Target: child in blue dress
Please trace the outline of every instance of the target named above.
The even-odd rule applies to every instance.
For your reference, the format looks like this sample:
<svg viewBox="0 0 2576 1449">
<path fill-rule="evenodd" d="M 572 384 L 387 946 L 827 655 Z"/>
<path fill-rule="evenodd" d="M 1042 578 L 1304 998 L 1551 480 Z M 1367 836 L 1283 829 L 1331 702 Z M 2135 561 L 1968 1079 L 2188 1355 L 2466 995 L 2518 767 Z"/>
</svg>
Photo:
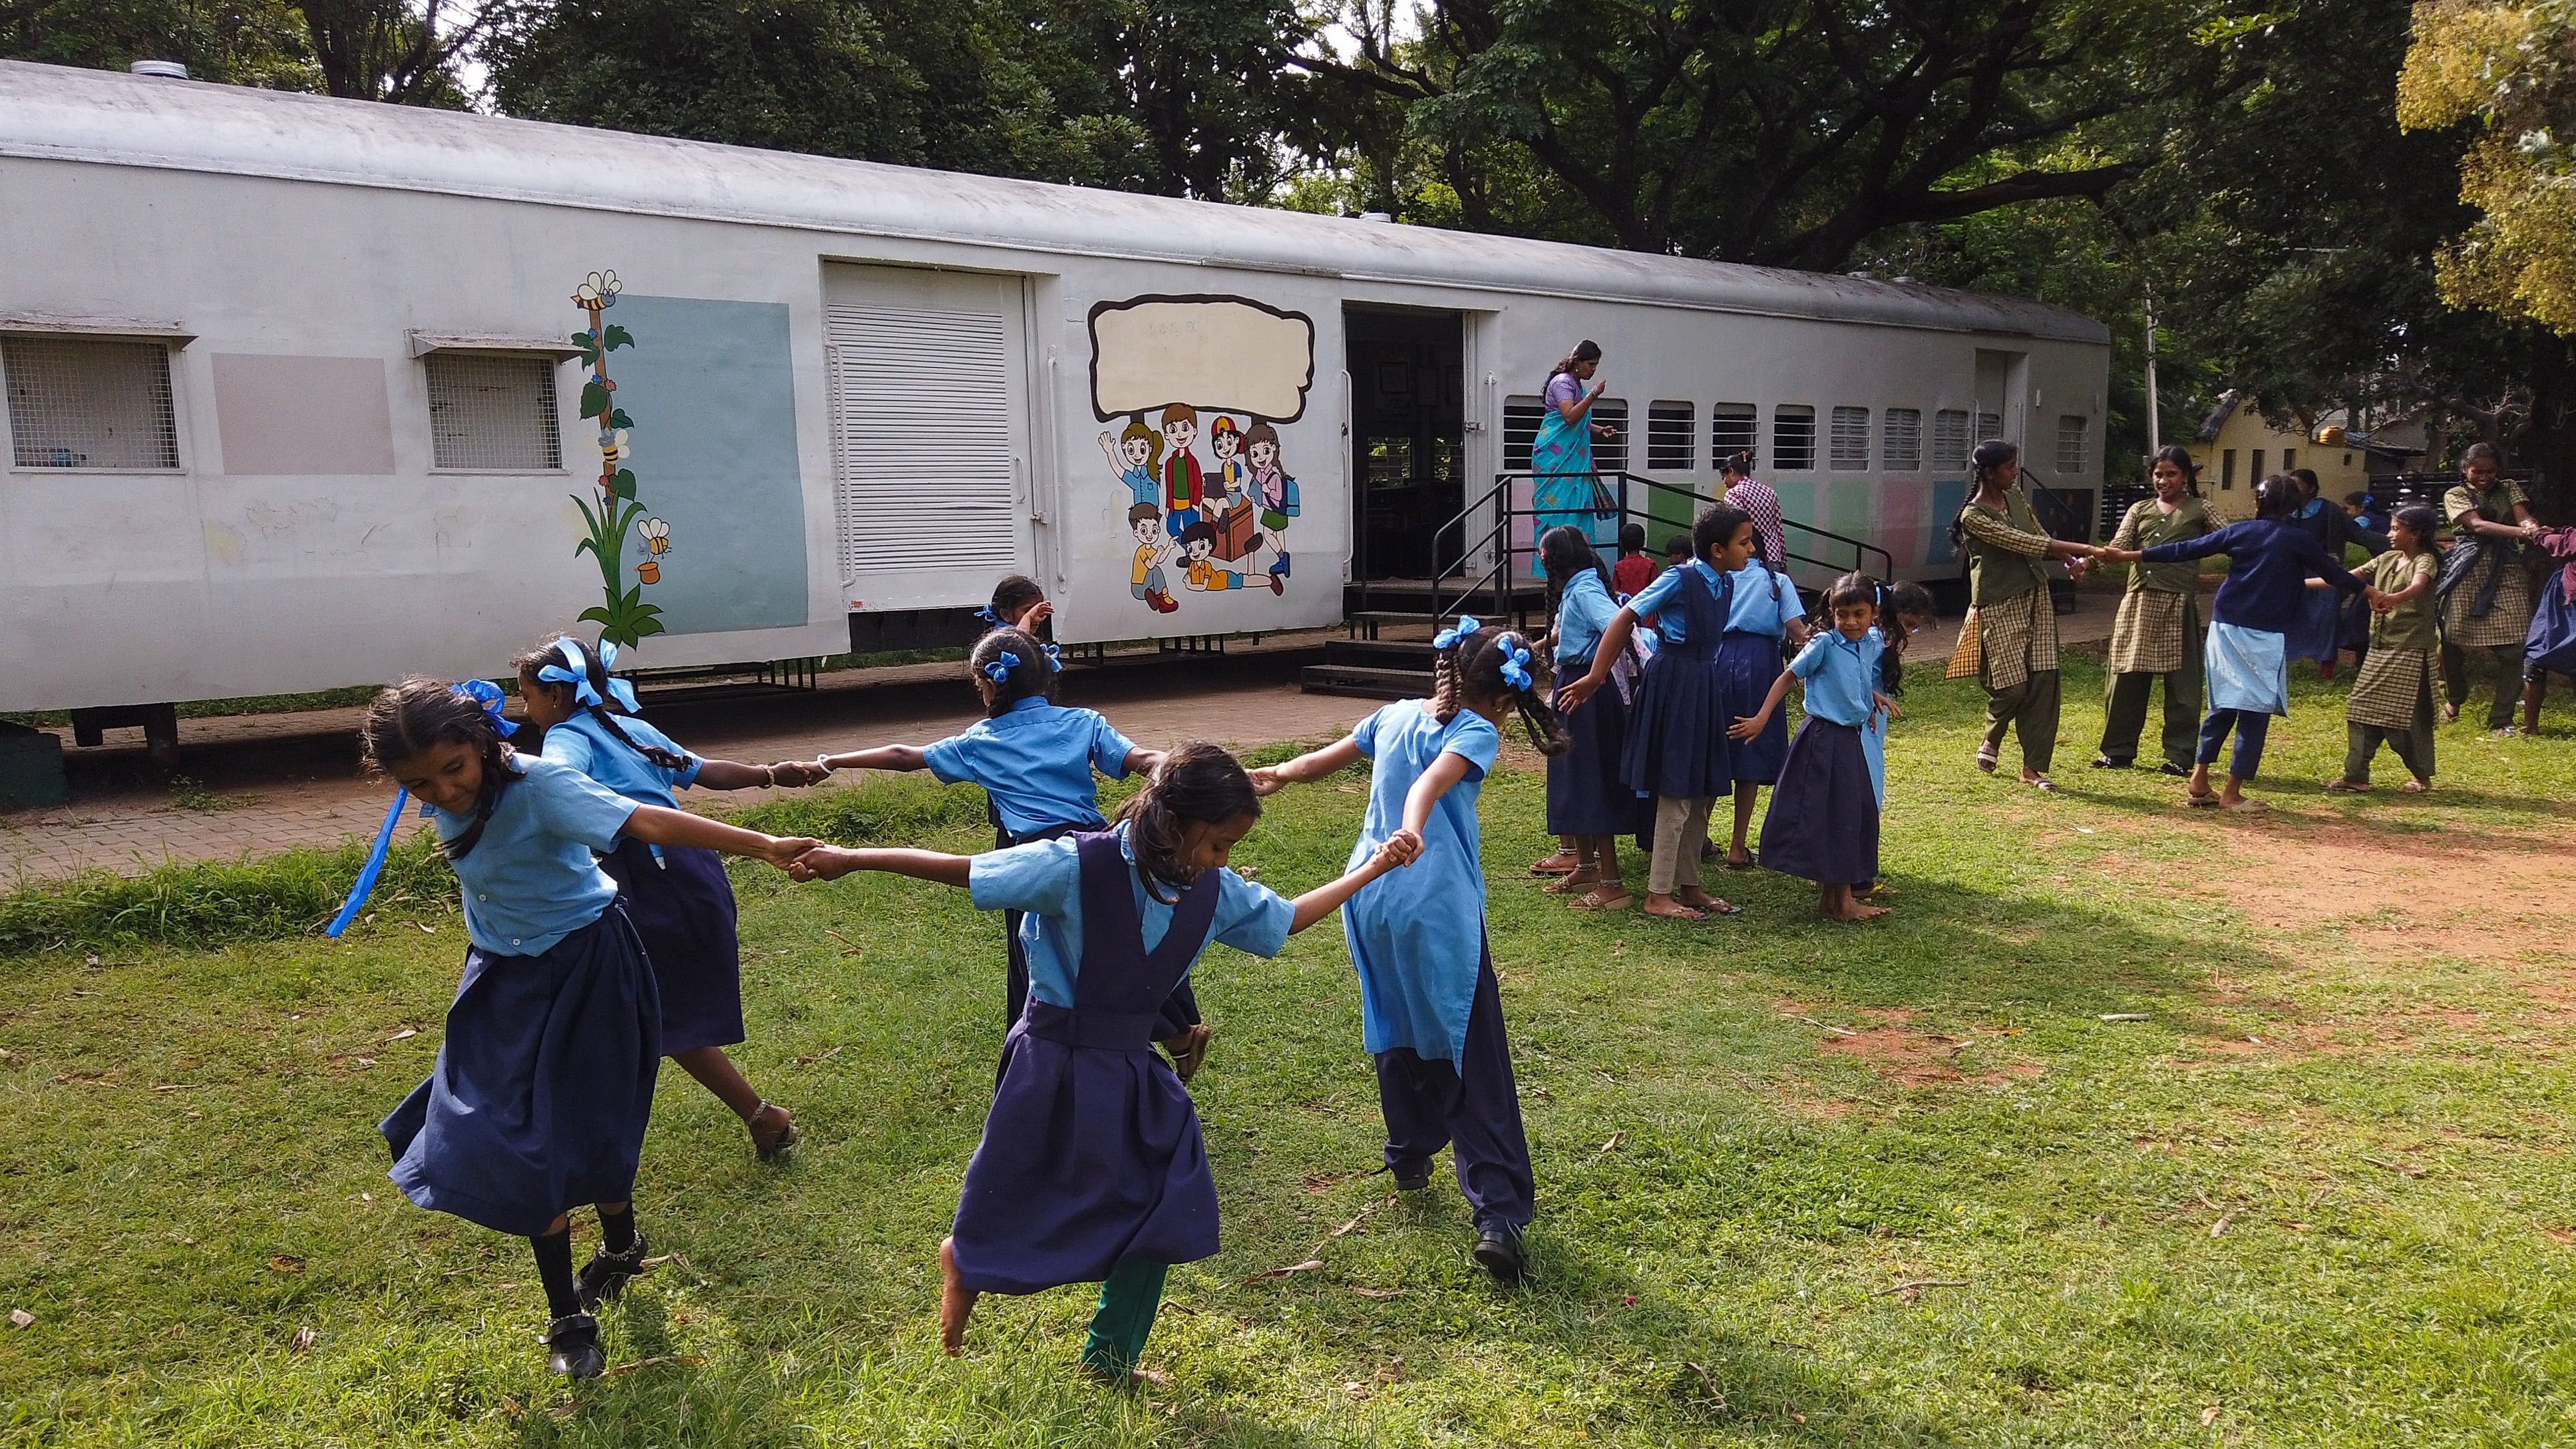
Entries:
<svg viewBox="0 0 2576 1449">
<path fill-rule="evenodd" d="M 1721 502 L 1702 510 L 1690 535 L 1698 557 L 1666 571 L 1622 607 L 1605 628 L 1588 673 L 1563 687 L 1554 705 L 1561 714 L 1579 711 L 1607 683 L 1613 663 L 1627 647 L 1641 617 L 1652 617 L 1660 640 L 1644 668 L 1623 753 L 1622 779 L 1634 793 L 1655 799 L 1654 831 L 1645 914 L 1681 920 L 1739 914 L 1739 908 L 1708 893 L 1701 884 L 1700 867 L 1712 800 L 1736 787 L 1725 677 L 1719 666 L 1719 649 L 1732 608 L 1734 576 L 1748 564 L 1757 538 L 1749 513 Z"/>
<path fill-rule="evenodd" d="M 1884 797 L 1883 764 L 1875 764 L 1866 737 L 1896 712 L 1894 703 L 1879 689 L 1883 641 L 1876 627 L 1877 585 L 1869 577 L 1855 572 L 1837 579 L 1828 596 L 1835 629 L 1812 639 L 1773 683 L 1756 714 L 1739 720 L 1731 729 L 1738 739 L 1754 739 L 1778 713 L 1793 677 L 1804 684 L 1806 718 L 1788 751 L 1764 826 L 1759 859 L 1763 867 L 1813 881 L 1820 886 L 1819 913 L 1829 920 L 1859 921 L 1885 914 L 1887 908 L 1864 904 L 1856 898 L 1877 879 L 1880 818 Z"/>
<path fill-rule="evenodd" d="M 951 1235 L 940 1244 L 942 1347 L 958 1354 L 976 1297 L 987 1291 L 1022 1295 L 1077 1282 L 1103 1283 L 1083 1360 L 1096 1373 L 1122 1382 L 1134 1373 L 1160 1302 L 1167 1266 L 1211 1257 L 1218 1249 L 1218 1202 L 1190 1095 L 1151 1049 L 1159 1009 L 1213 941 L 1264 958 L 1277 955 L 1290 936 L 1328 917 L 1365 884 L 1413 857 L 1418 840 L 1399 836 L 1359 857 L 1348 874 L 1291 902 L 1227 869 L 1230 851 L 1257 822 L 1261 807 L 1244 769 L 1219 746 L 1192 743 L 1173 751 L 1125 808 L 1116 827 L 966 857 L 918 850 L 816 848 L 790 869 L 797 879 L 833 879 L 857 870 L 884 871 L 969 889 L 978 908 L 1024 912 L 1032 998 L 1005 1043 L 1002 1079 L 966 1178 Z"/>
<path fill-rule="evenodd" d="M 1523 1235 L 1532 1215 L 1533 1178 L 1485 928 L 1485 886 L 1480 867 L 1477 797 L 1501 746 L 1500 722 L 1517 713 L 1540 753 L 1554 757 L 1567 747 L 1543 688 L 1544 666 L 1521 634 L 1464 617 L 1437 638 L 1433 697 L 1385 705 L 1336 744 L 1253 774 L 1265 795 L 1289 783 L 1318 781 L 1365 758 L 1373 762 L 1369 804 L 1352 866 L 1408 833 L 1421 840 L 1421 858 L 1403 874 L 1360 890 L 1345 915 L 1346 937 L 1362 988 L 1365 1049 L 1374 1057 L 1387 1136 L 1384 1160 L 1400 1191 L 1426 1190 L 1435 1153 L 1454 1142 L 1456 1176 L 1474 1215 L 1476 1259 L 1501 1282 L 1517 1282 L 1525 1266 Z"/>
<path fill-rule="evenodd" d="M 630 1204 L 661 1048 L 661 1012 L 654 976 L 613 881 L 596 862 L 626 841 L 749 856 L 784 866 L 817 843 L 762 835 L 617 796 L 570 767 L 514 753 L 504 742 L 498 689 L 479 680 L 460 687 L 417 677 L 385 690 L 369 705 L 360 733 L 366 760 L 422 802 L 460 884 L 470 947 L 432 1075 L 380 1125 L 395 1158 L 390 1176 L 416 1204 L 530 1240 L 551 1316 L 545 1336 L 553 1372 L 593 1378 L 605 1369 L 592 1309 L 641 1267 L 646 1249 Z M 604 1241 L 577 1279 L 571 1264 L 569 1209 L 595 1204 Z"/>
<path fill-rule="evenodd" d="M 628 836 L 601 862 L 644 946 L 659 988 L 663 1052 L 740 1117 L 760 1158 L 774 1159 L 795 1144 L 794 1115 L 762 1097 L 724 1050 L 744 1040 L 736 901 L 717 853 L 700 849 L 655 847 Z M 519 656 L 514 665 L 528 722 L 543 730 L 543 758 L 579 771 L 600 785 L 639 804 L 678 810 L 675 789 L 697 786 L 717 790 L 809 785 L 829 776 L 811 761 L 757 766 L 693 756 L 639 716 L 632 684 L 613 675 L 617 646 L 606 642 L 591 650 L 567 634 Z"/>
<path fill-rule="evenodd" d="M 1056 705 L 1053 698 L 1059 673 L 1052 650 L 1019 628 L 1005 626 L 988 632 L 969 655 L 970 674 L 983 698 L 987 718 L 962 733 L 925 746 L 892 745 L 828 755 L 815 762 L 825 769 L 927 770 L 944 785 L 969 781 L 985 789 L 996 830 L 996 850 L 1106 827 L 1097 802 L 1095 771 L 1115 780 L 1152 772 L 1164 757 L 1137 746 L 1094 710 Z M 1166 1029 L 1158 1034 L 1186 1082 L 1203 1063 L 1213 1033 L 1202 1020 L 1193 994 L 1184 983 L 1166 1007 Z M 1030 994 L 1019 912 L 1006 910 L 1006 1029 L 1019 1020 Z"/>
<path fill-rule="evenodd" d="M 1760 552 L 1757 526 L 1748 518 L 1744 526 L 1749 561 L 1732 576 L 1730 611 L 1716 661 L 1727 691 L 1723 720 L 1728 724 L 1759 712 L 1759 704 L 1778 675 L 1787 651 L 1806 644 L 1809 633 L 1805 604 L 1786 575 L 1772 569 Z M 1733 833 L 1725 862 L 1730 870 L 1750 870 L 1755 865 L 1747 840 L 1761 788 L 1776 784 L 1790 744 L 1785 718 L 1777 715 L 1763 731 L 1750 738 L 1738 738 L 1733 754 Z"/>
<path fill-rule="evenodd" d="M 1620 766 L 1627 730 L 1627 684 L 1600 692 L 1562 721 L 1569 748 L 1547 760 L 1546 828 L 1560 839 L 1559 852 L 1532 865 L 1532 873 L 1560 877 L 1543 888 L 1548 893 L 1573 895 L 1573 908 L 1589 911 L 1619 911 L 1633 904 L 1618 863 L 1617 836 L 1649 829 L 1648 812 L 1621 779 Z M 1617 610 L 1606 571 L 1589 541 L 1579 529 L 1557 526 L 1539 538 L 1540 562 L 1555 595 L 1554 624 L 1547 640 L 1559 677 L 1578 677 L 1589 669 L 1605 628 Z M 1642 541 L 1642 526 L 1628 525 Z"/>
</svg>

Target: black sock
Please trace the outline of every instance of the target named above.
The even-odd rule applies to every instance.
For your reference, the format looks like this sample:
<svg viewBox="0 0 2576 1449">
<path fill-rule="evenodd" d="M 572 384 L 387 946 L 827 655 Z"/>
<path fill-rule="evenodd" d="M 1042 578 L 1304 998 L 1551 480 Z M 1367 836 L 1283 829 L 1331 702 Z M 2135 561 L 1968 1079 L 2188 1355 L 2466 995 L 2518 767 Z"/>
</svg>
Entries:
<svg viewBox="0 0 2576 1449">
<path fill-rule="evenodd" d="M 603 1207 L 599 1211 L 603 1240 L 603 1250 L 611 1254 L 622 1254 L 631 1250 L 638 1239 L 631 1202 L 626 1209 L 613 1214 Z"/>
<path fill-rule="evenodd" d="M 541 1282 L 547 1297 L 550 1315 L 559 1318 L 579 1313 L 583 1310 L 575 1285 L 570 1232 L 569 1227 L 556 1233 L 530 1238 Z"/>
</svg>

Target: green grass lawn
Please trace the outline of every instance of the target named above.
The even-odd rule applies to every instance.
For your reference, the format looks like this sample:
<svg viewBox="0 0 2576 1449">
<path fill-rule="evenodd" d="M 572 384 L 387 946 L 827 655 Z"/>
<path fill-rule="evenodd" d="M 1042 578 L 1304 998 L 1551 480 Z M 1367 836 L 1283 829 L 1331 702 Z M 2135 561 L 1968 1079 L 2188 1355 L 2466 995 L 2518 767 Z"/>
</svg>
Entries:
<svg viewBox="0 0 2576 1449">
<path fill-rule="evenodd" d="M 2459 936 L 2451 912 L 2519 889 L 2479 871 L 2566 859 L 2576 743 L 2500 741 L 2446 729 L 2442 795 L 2349 803 L 2316 792 L 2342 756 L 2341 699 L 2304 684 L 2272 758 L 2280 811 L 2219 821 L 2177 808 L 2178 781 L 2087 772 L 2100 676 L 2076 665 L 2054 800 L 1968 771 L 1978 697 L 1932 664 L 1892 742 L 1885 859 L 1898 911 L 1865 928 L 1813 924 L 1803 882 L 1710 871 L 1745 916 L 1702 926 L 1570 915 L 1523 872 L 1545 848 L 1539 776 L 1500 770 L 1483 798 L 1493 940 L 1540 1185 L 1532 1283 L 1504 1292 L 1470 1263 L 1467 1214 L 1444 1170 L 1431 1193 L 1391 1203 L 1355 990 L 1338 929 L 1311 931 L 1274 964 L 1214 951 L 1198 977 L 1218 1045 L 1196 1089 L 1226 1215 L 1221 1256 L 1176 1270 L 1147 1362 L 1173 1380 L 1138 1396 L 1099 1389 L 1075 1370 L 1086 1292 L 984 1300 L 961 1361 L 937 1352 L 933 1253 L 979 1130 L 1002 1024 L 1000 927 L 950 891 L 878 877 L 804 888 L 742 870 L 753 1079 L 799 1113 L 806 1145 L 784 1166 L 754 1163 L 738 1124 L 676 1070 L 667 1070 L 637 1203 L 663 1265 L 604 1316 L 613 1377 L 574 1389 L 542 1371 L 542 1303 L 524 1244 L 409 1206 L 390 1185 L 374 1124 L 430 1067 L 464 943 L 460 919 L 420 890 L 341 944 L 297 934 L 206 949 L 102 942 L 0 956 L 0 1306 L 36 1316 L 0 1334 L 0 1441 L 35 1444 L 2426 1445 L 2576 1442 L 2576 1176 L 2565 1154 L 2576 982 L 2548 934 Z M 970 849 L 983 837 L 973 793 L 874 783 L 764 812 L 767 823 Z M 1237 859 L 1290 892 L 1338 870 L 1364 801 L 1348 777 L 1281 797 Z M 2451 873 L 2382 897 L 2315 900 L 2335 851 L 2368 847 Z"/>
</svg>

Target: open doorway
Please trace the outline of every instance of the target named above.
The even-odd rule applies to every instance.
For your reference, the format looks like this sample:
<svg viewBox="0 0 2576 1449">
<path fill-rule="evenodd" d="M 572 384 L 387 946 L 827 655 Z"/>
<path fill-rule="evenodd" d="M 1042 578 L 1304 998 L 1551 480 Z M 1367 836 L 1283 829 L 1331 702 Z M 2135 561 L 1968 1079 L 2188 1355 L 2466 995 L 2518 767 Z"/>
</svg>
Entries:
<svg viewBox="0 0 2576 1449">
<path fill-rule="evenodd" d="M 1352 469 L 1357 515 L 1355 579 L 1429 578 L 1434 568 L 1431 533 L 1465 507 L 1464 453 L 1465 449 L 1463 319 L 1459 313 L 1347 307 L 1344 318 L 1352 396 Z M 1453 554 L 1462 540 L 1448 540 Z"/>
</svg>

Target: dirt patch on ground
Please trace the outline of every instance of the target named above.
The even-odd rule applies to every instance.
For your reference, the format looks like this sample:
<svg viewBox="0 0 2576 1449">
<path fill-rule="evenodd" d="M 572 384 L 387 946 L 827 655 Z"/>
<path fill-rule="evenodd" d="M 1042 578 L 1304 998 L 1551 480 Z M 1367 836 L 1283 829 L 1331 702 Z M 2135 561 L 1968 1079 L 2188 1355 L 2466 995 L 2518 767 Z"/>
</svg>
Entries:
<svg viewBox="0 0 2576 1449">
<path fill-rule="evenodd" d="M 1860 1060 L 1882 1079 L 1910 1088 L 1956 1084 L 1989 1085 L 2039 1075 L 2043 1068 L 2033 1063 L 2016 1063 L 1997 1070 L 1971 1074 L 1961 1069 L 1961 1057 L 1973 1047 L 2005 1039 L 2002 1033 L 1993 1038 L 1963 1037 L 1914 1029 L 1914 1012 L 1901 1009 L 1840 1014 L 1856 1019 L 1850 1026 L 1819 1019 L 1814 1008 L 1784 997 L 1773 1004 L 1783 1018 L 1814 1029 L 1821 1035 L 1816 1048 L 1821 1056 Z M 1813 1104 L 1790 1104 L 1814 1116 Z"/>
<path fill-rule="evenodd" d="M 2576 839 L 2538 835 L 2457 830 L 2388 832 L 2277 811 L 2228 821 L 2229 828 L 2185 825 L 2209 840 L 2210 859 L 2227 861 L 2225 870 L 2199 875 L 2197 891 L 2228 902 L 2256 926 L 2301 931 L 2348 921 L 2370 921 L 2343 932 L 2356 951 L 2376 957 L 2436 953 L 2469 959 L 2514 960 L 2536 953 L 2564 953 L 2569 937 L 2563 903 L 2576 899 Z"/>
</svg>

